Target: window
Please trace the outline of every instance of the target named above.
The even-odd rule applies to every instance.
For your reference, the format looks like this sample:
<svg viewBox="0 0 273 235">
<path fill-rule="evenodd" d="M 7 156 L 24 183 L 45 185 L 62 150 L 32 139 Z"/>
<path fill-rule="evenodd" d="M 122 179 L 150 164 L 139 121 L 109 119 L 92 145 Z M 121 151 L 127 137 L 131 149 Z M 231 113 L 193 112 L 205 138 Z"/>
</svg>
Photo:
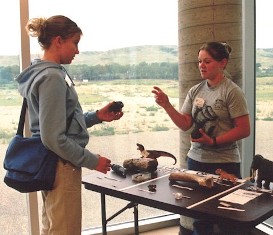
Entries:
<svg viewBox="0 0 273 235">
<path fill-rule="evenodd" d="M 113 163 L 122 165 L 124 159 L 141 156 L 135 143 L 139 142 L 148 148 L 156 148 L 171 152 L 177 157 L 179 153 L 179 134 L 177 129 L 164 112 L 155 103 L 151 90 L 154 85 L 162 86 L 172 93 L 174 105 L 178 106 L 177 41 L 177 1 L 169 2 L 168 0 L 136 1 L 117 0 L 91 1 L 87 5 L 85 1 L 78 1 L 76 6 L 73 2 L 61 1 L 48 2 L 46 9 L 40 7 L 41 1 L 33 0 L 29 2 L 30 8 L 30 18 L 38 16 L 48 16 L 61 13 L 73 19 L 83 30 L 83 36 L 79 46 L 81 54 L 77 56 L 72 64 L 68 68 L 69 73 L 75 79 L 76 87 L 79 93 L 79 97 L 84 110 L 96 110 L 112 100 L 121 100 L 124 104 L 124 116 L 120 121 L 98 125 L 89 129 L 91 137 L 87 148 L 96 153 L 110 157 Z M 100 195 L 83 189 L 83 229 L 101 226 L 100 207 Z M 107 197 L 107 215 L 113 215 L 117 210 L 116 205 L 125 206 L 129 202 Z M 151 208 L 141 207 L 139 211 L 139 218 L 145 218 L 165 214 L 163 211 L 157 211 Z M 133 220 L 132 210 L 128 210 L 109 223 L 118 223 Z M 172 162 L 162 158 L 161 164 L 172 164 Z M 162 15 L 172 16 L 162 21 Z M 36 40 L 31 45 L 34 54 Z M 89 174 L 89 170 L 84 169 L 83 174 Z M 159 145 L 157 140 L 161 140 Z"/>
<path fill-rule="evenodd" d="M 112 100 L 121 100 L 124 104 L 124 116 L 120 121 L 98 125 L 89 129 L 91 137 L 88 148 L 92 151 L 111 158 L 112 162 L 122 165 L 124 159 L 141 156 L 135 143 L 141 143 L 147 148 L 157 149 L 167 151 L 175 155 L 179 160 L 179 133 L 177 128 L 170 120 L 162 109 L 156 105 L 151 91 L 154 84 L 163 88 L 169 93 L 173 104 L 178 108 L 177 21 L 177 2 L 166 0 L 136 0 L 132 1 L 120 0 L 105 0 L 89 1 L 79 0 L 76 5 L 73 1 L 47 1 L 47 7 L 41 7 L 45 1 L 37 0 L 29 0 L 29 17 L 46 17 L 57 14 L 63 14 L 74 20 L 83 29 L 83 36 L 79 46 L 81 54 L 77 56 L 72 64 L 66 67 L 75 81 L 81 103 L 84 110 L 96 110 Z M 23 234 L 29 234 L 26 197 L 4 186 L 9 193 L 6 201 L 4 195 L 2 202 L 7 202 L 1 214 L 8 218 L 0 221 L 3 225 L 8 226 L 7 234 L 15 234 L 18 230 Z M 83 229 L 101 226 L 100 209 L 100 195 L 83 189 Z M 21 99 L 12 81 L 13 87 L 6 86 L 7 90 L 12 98 L 14 110 L 14 118 L 9 120 L 12 124 L 4 126 L 12 128 L 9 132 L 13 135 L 18 121 Z M 14 35 L 10 33 L 4 49 L 17 58 L 20 52 L 12 50 L 21 43 L 18 31 Z M 107 215 L 111 216 L 129 202 L 107 197 Z M 139 206 L 139 219 L 163 215 L 167 213 L 143 206 Z M 129 209 L 113 220 L 109 224 L 122 223 L 133 219 L 133 211 Z M 41 52 L 35 37 L 31 41 L 31 59 L 41 56 Z M 1 108 L 8 110 L 6 105 L 10 101 L 5 93 L 2 99 Z M 172 165 L 173 161 L 163 157 L 158 162 L 163 165 Z M 19 12 L 18 19 L 14 20 L 14 28 L 10 23 L 8 28 L 19 29 Z M 14 7 L 19 3 L 11 1 L 10 9 L 4 8 L 8 12 L 14 12 Z M 0 150 L 5 150 L 8 142 L 8 138 L 3 139 L 4 147 Z M 39 209 L 41 211 L 41 202 L 40 193 L 38 193 Z M 7 215 L 6 208 L 15 208 Z M 84 169 L 83 174 L 88 174 L 90 170 Z M 11 18 L 6 15 L 2 22 Z M 3 55 L 7 59 L 11 59 L 9 55 Z M 18 203 L 22 204 L 18 212 Z M 12 216 L 12 212 L 16 215 L 16 219 Z M 121 207 L 116 209 L 117 203 Z M 16 39 L 13 44 L 11 39 Z M 18 218 L 18 213 L 23 215 Z M 6 115 L 10 116 L 10 110 Z M 5 115 L 2 111 L 0 115 Z"/>
<path fill-rule="evenodd" d="M 256 128 L 255 132 L 256 136 L 255 145 L 256 149 L 255 154 L 261 154 L 263 157 L 273 161 L 272 150 L 272 141 L 273 119 L 273 112 L 272 108 L 273 98 L 273 61 L 272 57 L 273 49 L 273 37 L 272 32 L 273 22 L 273 18 L 271 10 L 273 6 L 272 2 L 269 0 L 260 0 L 256 2 Z M 273 217 L 265 221 L 267 223 L 273 226 Z"/>
</svg>

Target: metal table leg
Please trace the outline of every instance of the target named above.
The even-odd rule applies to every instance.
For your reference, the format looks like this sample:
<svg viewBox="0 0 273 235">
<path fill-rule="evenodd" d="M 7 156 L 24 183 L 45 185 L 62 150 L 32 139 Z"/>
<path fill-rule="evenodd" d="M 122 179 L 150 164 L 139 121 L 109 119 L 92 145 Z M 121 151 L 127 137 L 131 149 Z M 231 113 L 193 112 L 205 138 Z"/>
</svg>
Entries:
<svg viewBox="0 0 273 235">
<path fill-rule="evenodd" d="M 139 235 L 139 231 L 138 216 L 138 204 L 136 203 L 131 202 L 127 204 L 127 205 L 112 216 L 107 219 L 106 216 L 106 206 L 105 193 L 101 193 L 101 207 L 102 225 L 102 233 L 103 235 L 107 235 L 107 223 L 127 209 L 134 207 L 134 219 L 135 235 Z"/>
<path fill-rule="evenodd" d="M 135 235 L 139 235 L 139 231 L 138 216 L 138 204 L 135 204 L 134 207 L 134 223 L 135 231 Z"/>
<path fill-rule="evenodd" d="M 106 211 L 105 196 L 105 194 L 103 193 L 101 193 L 101 208 L 102 224 L 102 233 L 103 235 L 107 235 L 107 228 L 106 230 L 107 226 Z"/>
</svg>

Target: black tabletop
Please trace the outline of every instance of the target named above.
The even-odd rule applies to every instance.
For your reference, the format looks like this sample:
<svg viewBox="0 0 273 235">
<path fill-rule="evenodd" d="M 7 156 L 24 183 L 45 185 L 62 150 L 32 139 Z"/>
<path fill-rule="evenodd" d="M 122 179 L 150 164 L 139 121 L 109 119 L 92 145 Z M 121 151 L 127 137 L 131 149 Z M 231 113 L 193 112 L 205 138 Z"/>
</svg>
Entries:
<svg viewBox="0 0 273 235">
<path fill-rule="evenodd" d="M 170 173 L 180 169 L 160 167 L 150 180 L 143 182 L 134 182 L 130 174 L 125 178 L 117 175 L 112 171 L 106 174 L 95 172 L 88 175 L 84 176 L 82 181 L 86 189 L 94 191 L 133 202 L 178 214 L 201 219 L 207 219 L 221 223 L 244 226 L 247 227 L 253 227 L 265 220 L 273 215 L 273 198 L 270 193 L 263 193 L 259 196 L 243 205 L 237 204 L 231 205 L 244 211 L 237 211 L 222 209 L 218 208 L 220 202 L 219 199 L 239 189 L 247 190 L 250 185 L 249 182 L 240 181 L 235 184 L 228 182 L 221 184 L 215 183 L 213 188 L 206 188 L 201 186 L 194 182 L 170 181 L 169 178 Z M 185 197 L 181 199 L 176 199 L 177 193 L 182 193 Z M 148 191 L 151 185 L 157 188 L 155 192 Z"/>
</svg>

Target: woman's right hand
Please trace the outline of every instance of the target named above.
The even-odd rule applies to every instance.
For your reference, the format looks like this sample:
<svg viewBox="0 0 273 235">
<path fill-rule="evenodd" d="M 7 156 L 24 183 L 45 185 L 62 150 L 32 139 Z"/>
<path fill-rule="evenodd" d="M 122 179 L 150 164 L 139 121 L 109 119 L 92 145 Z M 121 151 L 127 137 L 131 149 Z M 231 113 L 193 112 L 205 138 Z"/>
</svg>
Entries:
<svg viewBox="0 0 273 235">
<path fill-rule="evenodd" d="M 171 105 L 169 101 L 169 99 L 167 95 L 158 87 L 154 86 L 152 92 L 153 93 L 155 94 L 155 100 L 157 104 L 165 109 L 166 108 Z"/>
<path fill-rule="evenodd" d="M 105 157 L 98 155 L 99 157 L 99 159 L 97 167 L 94 169 L 105 174 L 108 172 L 106 171 L 110 171 L 111 167 L 111 160 Z"/>
</svg>

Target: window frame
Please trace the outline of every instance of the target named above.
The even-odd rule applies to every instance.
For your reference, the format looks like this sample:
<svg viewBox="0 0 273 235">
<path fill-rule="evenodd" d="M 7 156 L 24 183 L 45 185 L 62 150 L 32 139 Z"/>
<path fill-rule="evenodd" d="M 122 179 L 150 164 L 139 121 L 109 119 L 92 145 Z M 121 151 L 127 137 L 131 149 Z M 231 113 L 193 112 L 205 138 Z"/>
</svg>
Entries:
<svg viewBox="0 0 273 235">
<path fill-rule="evenodd" d="M 242 141 L 242 154 L 241 152 L 242 160 L 242 177 L 249 177 L 249 171 L 252 160 L 250 156 L 254 156 L 255 150 L 255 114 L 256 86 L 255 81 L 256 76 L 256 72 L 255 68 L 256 60 L 255 56 L 256 54 L 255 31 L 255 4 L 256 0 L 243 0 L 242 3 L 242 40 L 243 51 L 242 60 L 242 77 L 243 75 L 242 84 L 242 88 L 245 94 L 246 100 L 247 100 L 250 117 L 251 131 L 252 129 L 250 136 Z"/>
<path fill-rule="evenodd" d="M 30 42 L 29 37 L 26 32 L 25 29 L 25 23 L 29 18 L 29 7 L 28 0 L 20 0 L 20 23 L 19 21 L 20 27 L 20 69 L 22 70 L 26 68 L 29 64 L 31 60 L 30 53 Z M 40 233 L 39 224 L 39 218 L 38 199 L 37 192 L 32 192 L 34 193 L 27 193 L 26 195 L 28 214 L 28 222 L 29 226 L 30 234 L 38 234 Z M 28 120 L 26 120 L 26 127 L 28 126 Z M 29 136 L 30 134 L 31 133 L 27 133 L 24 135 Z M 25 130 L 28 130 L 28 128 L 25 128 Z"/>
</svg>

